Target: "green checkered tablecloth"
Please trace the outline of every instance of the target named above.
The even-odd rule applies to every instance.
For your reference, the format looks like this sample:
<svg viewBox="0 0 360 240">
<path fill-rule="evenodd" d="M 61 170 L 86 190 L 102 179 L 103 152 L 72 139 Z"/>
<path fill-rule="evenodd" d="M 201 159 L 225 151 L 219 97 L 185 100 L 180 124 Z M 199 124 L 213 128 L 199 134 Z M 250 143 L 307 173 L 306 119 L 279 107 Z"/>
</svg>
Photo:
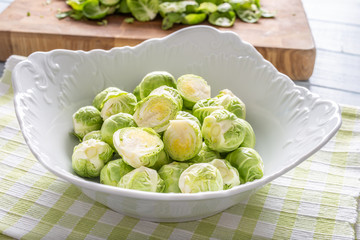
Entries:
<svg viewBox="0 0 360 240">
<path fill-rule="evenodd" d="M 197 221 L 181 223 L 154 223 L 128 217 L 115 212 L 85 196 L 77 187 L 53 175 L 43 168 L 32 155 L 24 141 L 14 113 L 12 88 L 9 84 L 9 72 L 5 72 L 5 78 L 0 84 L 0 227 L 1 239 L 13 238 L 20 239 L 160 239 L 330 239 L 360 239 L 359 195 L 360 189 L 360 108 L 347 106 L 342 106 L 343 123 L 340 130 L 333 139 L 318 152 L 293 170 L 263 187 L 247 199 L 219 214 Z"/>
</svg>

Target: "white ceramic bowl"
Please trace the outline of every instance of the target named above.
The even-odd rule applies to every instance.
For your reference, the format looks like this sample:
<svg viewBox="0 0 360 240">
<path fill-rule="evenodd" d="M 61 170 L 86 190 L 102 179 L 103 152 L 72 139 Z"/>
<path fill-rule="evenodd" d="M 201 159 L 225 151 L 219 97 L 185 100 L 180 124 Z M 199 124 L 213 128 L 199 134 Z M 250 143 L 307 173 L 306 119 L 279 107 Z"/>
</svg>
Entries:
<svg viewBox="0 0 360 240">
<path fill-rule="evenodd" d="M 304 88 L 298 87 L 286 76 L 280 73 L 248 43 L 244 42 L 233 32 L 222 32 L 208 26 L 197 26 L 183 29 L 164 38 L 148 40 L 135 47 L 122 47 L 109 50 L 78 51 L 60 50 L 33 53 L 28 59 L 18 64 L 13 73 L 14 98 L 16 113 L 26 142 L 37 159 L 52 173 L 78 186 L 86 195 L 116 211 L 130 216 L 153 221 L 185 221 L 199 219 L 222 211 L 234 205 L 260 187 L 285 173 L 299 164 L 322 147 L 337 131 L 341 123 L 340 108 L 333 102 L 323 99 Z M 73 171 L 71 165 L 72 149 L 78 142 L 69 134 L 72 130 L 72 115 L 79 107 L 91 104 L 95 95 L 106 87 L 115 86 L 131 92 L 145 74 L 155 70 L 165 70 L 177 77 L 186 73 L 193 73 L 204 77 L 212 87 L 212 96 L 216 95 L 220 89 L 229 88 L 243 100 L 247 107 L 247 119 L 253 127 L 257 138 L 256 150 L 261 154 L 264 162 L 265 170 L 263 178 L 225 191 L 190 194 L 178 194 L 154 193 L 123 189 L 104 185 L 78 177 Z"/>
</svg>

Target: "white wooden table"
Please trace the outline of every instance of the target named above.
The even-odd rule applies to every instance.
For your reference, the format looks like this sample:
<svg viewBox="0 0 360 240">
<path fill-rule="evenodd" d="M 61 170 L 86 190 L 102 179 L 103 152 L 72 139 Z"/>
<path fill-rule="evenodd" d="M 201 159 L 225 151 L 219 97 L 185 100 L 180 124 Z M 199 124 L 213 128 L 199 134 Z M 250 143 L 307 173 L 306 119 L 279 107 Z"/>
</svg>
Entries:
<svg viewBox="0 0 360 240">
<path fill-rule="evenodd" d="M 296 84 L 307 88 L 311 91 L 325 98 L 333 100 L 340 104 L 360 106 L 360 0 L 345 0 L 341 1 L 335 0 L 303 0 L 303 4 L 308 17 L 310 26 L 313 34 L 317 50 L 317 54 L 314 72 L 311 78 L 307 81 L 295 81 Z M 0 12 L 6 8 L 13 0 L 0 0 Z M 5 63 L 0 61 L 0 71 L 1 73 Z"/>
</svg>

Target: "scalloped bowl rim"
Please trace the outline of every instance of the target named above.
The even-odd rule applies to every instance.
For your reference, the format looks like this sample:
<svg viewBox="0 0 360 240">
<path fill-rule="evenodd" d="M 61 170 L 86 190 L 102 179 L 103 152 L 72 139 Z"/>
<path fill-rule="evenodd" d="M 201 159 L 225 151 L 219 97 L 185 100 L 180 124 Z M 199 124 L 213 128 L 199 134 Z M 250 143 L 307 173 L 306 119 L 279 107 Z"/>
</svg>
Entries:
<svg viewBox="0 0 360 240">
<path fill-rule="evenodd" d="M 211 192 L 187 193 L 157 193 L 126 189 L 105 185 L 87 180 L 72 174 L 65 170 L 58 167 L 52 167 L 47 161 L 43 159 L 33 147 L 28 135 L 22 131 L 26 143 L 31 151 L 39 162 L 49 171 L 55 175 L 79 187 L 112 195 L 116 195 L 139 199 L 147 199 L 163 201 L 172 201 L 170 200 L 183 201 L 220 198 L 224 198 L 263 186 L 294 168 L 323 147 L 336 133 L 339 129 L 342 123 L 340 106 L 333 101 L 321 98 L 318 94 L 313 93 L 303 87 L 295 85 L 289 77 L 284 74 L 279 72 L 270 62 L 263 58 L 259 52 L 255 50 L 257 56 L 261 63 L 267 64 L 274 68 L 277 75 L 285 77 L 285 81 L 291 81 L 293 90 L 299 89 L 316 98 L 331 104 L 336 110 L 337 120 L 333 129 L 328 134 L 314 149 L 292 163 L 281 169 L 273 174 L 251 182 L 237 186 L 231 189 Z M 206 26 L 193 26 L 181 29 L 162 38 L 154 38 L 146 40 L 135 46 L 131 46 L 115 47 L 108 50 L 98 49 L 94 49 L 89 51 L 77 50 L 57 49 L 46 52 L 41 51 L 32 53 L 29 57 L 35 54 L 50 54 L 56 52 L 60 52 L 74 53 L 81 52 L 87 54 L 98 51 L 107 54 L 116 49 L 130 49 L 134 50 L 151 42 L 158 41 L 165 41 L 189 29 L 200 28 L 208 28 L 216 31 L 220 34 L 232 34 L 237 36 L 241 42 L 251 48 L 255 49 L 251 44 L 243 40 L 236 34 L 230 31 L 221 31 L 212 27 Z M 24 129 L 24 121 L 20 118 L 18 109 L 22 107 L 17 96 L 19 86 L 16 80 L 16 70 L 20 64 L 18 64 L 13 71 L 12 84 L 14 91 L 14 101 L 15 111 L 21 130 Z M 27 59 L 21 62 L 27 62 Z"/>
</svg>

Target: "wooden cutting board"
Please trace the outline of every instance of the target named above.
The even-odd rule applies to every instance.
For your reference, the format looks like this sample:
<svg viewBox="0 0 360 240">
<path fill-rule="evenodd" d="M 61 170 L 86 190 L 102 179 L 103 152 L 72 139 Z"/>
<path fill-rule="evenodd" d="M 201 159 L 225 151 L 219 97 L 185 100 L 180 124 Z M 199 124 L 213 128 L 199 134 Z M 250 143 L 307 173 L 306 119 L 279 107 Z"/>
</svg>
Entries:
<svg viewBox="0 0 360 240">
<path fill-rule="evenodd" d="M 69 9 L 64 0 L 31 0 L 15 0 L 12 4 L 0 14 L 0 60 L 5 61 L 10 55 L 15 54 L 26 56 L 35 51 L 47 51 L 59 48 L 77 50 L 89 50 L 97 48 L 108 49 L 117 46 L 133 46 L 147 39 L 163 37 L 185 26 L 179 25 L 170 30 L 165 31 L 161 29 L 161 18 L 148 22 L 136 22 L 129 24 L 124 22 L 124 16 L 112 16 L 107 18 L 108 24 L 104 26 L 99 25 L 96 21 L 77 21 L 67 18 L 59 21 L 55 16 L 59 10 L 64 11 Z M 230 30 L 236 32 L 240 38 L 253 44 L 261 54 L 275 66 L 280 72 L 284 73 L 294 80 L 307 80 L 312 74 L 315 61 L 315 46 L 311 32 L 301 0 L 261 0 L 262 7 L 276 12 L 276 17 L 272 19 L 262 19 L 256 24 L 245 23 L 237 20 L 232 28 L 218 28 L 226 31 Z"/>
</svg>

